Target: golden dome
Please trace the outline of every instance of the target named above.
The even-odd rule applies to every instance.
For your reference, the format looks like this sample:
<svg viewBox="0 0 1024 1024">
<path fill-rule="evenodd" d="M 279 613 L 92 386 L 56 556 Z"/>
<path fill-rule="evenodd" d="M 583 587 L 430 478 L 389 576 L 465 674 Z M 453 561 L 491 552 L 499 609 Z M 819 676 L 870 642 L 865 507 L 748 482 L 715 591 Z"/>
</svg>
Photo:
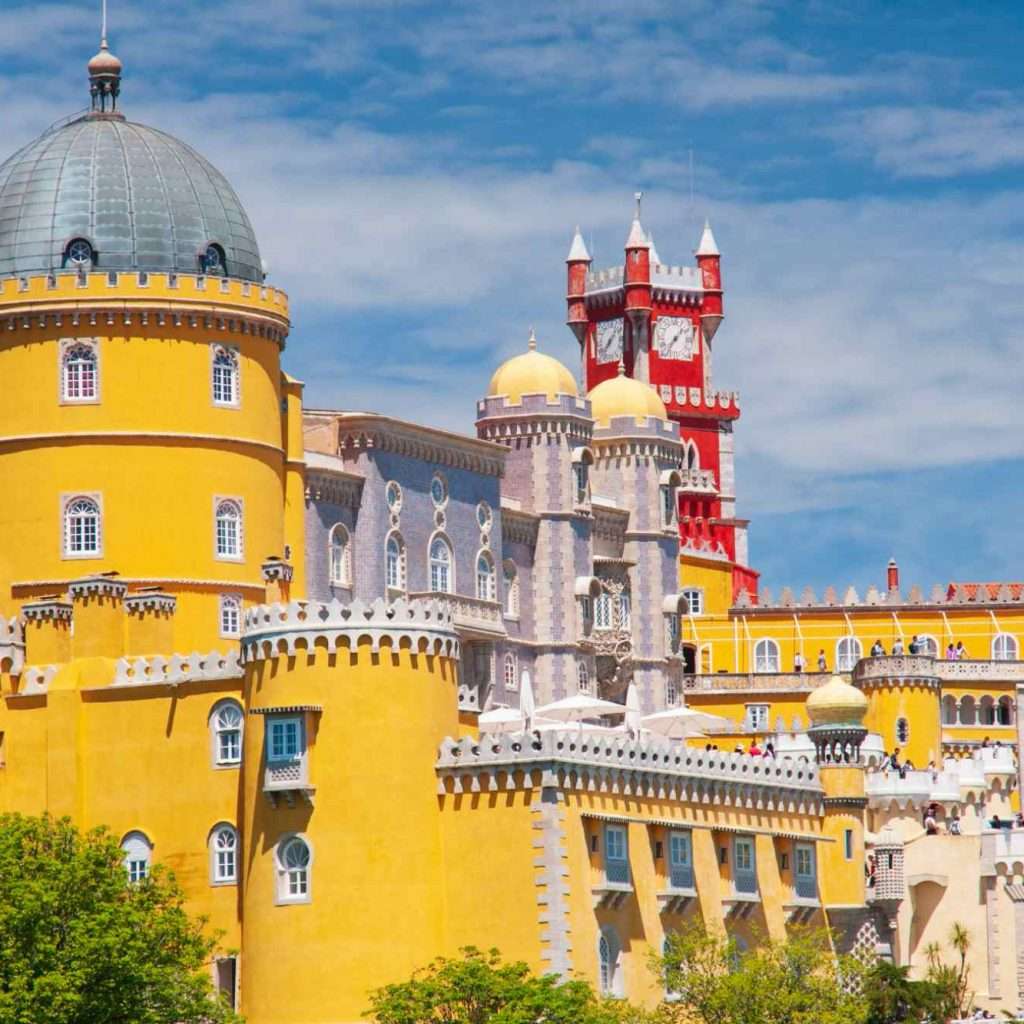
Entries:
<svg viewBox="0 0 1024 1024">
<path fill-rule="evenodd" d="M 806 709 L 812 726 L 834 725 L 861 726 L 868 707 L 868 699 L 864 693 L 841 676 L 835 675 L 825 684 L 813 690 L 806 700 Z"/>
<path fill-rule="evenodd" d="M 664 420 L 668 419 L 666 407 L 653 387 L 641 381 L 625 376 L 624 366 L 620 359 L 618 376 L 604 381 L 592 389 L 588 396 L 592 405 L 592 416 L 600 426 L 608 426 L 613 417 L 632 416 L 638 422 L 652 416 Z"/>
<path fill-rule="evenodd" d="M 531 329 L 528 351 L 509 359 L 498 368 L 492 377 L 488 390 L 488 397 L 504 396 L 510 404 L 521 404 L 523 394 L 544 394 L 549 401 L 555 401 L 558 394 L 565 394 L 575 397 L 579 395 L 576 382 L 570 370 L 555 358 L 537 351 L 535 335 Z"/>
</svg>

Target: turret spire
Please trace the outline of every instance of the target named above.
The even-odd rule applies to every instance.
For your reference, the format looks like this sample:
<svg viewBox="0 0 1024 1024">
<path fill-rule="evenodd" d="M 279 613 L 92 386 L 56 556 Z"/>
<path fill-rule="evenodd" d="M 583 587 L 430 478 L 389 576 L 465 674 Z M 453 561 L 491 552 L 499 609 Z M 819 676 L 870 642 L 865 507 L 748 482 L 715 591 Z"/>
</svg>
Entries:
<svg viewBox="0 0 1024 1024">
<path fill-rule="evenodd" d="M 531 325 L 530 329 L 528 341 L 528 349 L 532 351 L 536 350 L 537 346 L 537 341 L 534 329 Z"/>
<path fill-rule="evenodd" d="M 590 254 L 586 246 L 578 225 L 577 224 L 568 256 L 566 262 L 570 263 L 575 262 L 590 262 L 591 258 Z"/>
<path fill-rule="evenodd" d="M 120 91 L 120 82 L 123 66 L 120 60 L 109 51 L 107 39 L 107 0 L 101 0 L 101 36 L 99 52 L 89 61 L 88 67 L 92 113 L 112 115 L 116 113 L 117 101 Z"/>
<path fill-rule="evenodd" d="M 706 219 L 701 237 L 696 251 L 696 255 L 701 256 L 719 256 L 720 254 L 715 238 L 711 229 L 710 222 Z"/>
</svg>

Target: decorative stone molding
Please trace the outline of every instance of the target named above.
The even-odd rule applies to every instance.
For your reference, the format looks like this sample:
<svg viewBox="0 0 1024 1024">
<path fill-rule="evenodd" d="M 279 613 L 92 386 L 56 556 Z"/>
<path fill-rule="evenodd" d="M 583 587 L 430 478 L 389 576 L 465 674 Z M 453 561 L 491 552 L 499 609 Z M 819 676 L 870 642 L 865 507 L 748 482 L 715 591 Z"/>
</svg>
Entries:
<svg viewBox="0 0 1024 1024">
<path fill-rule="evenodd" d="M 96 574 L 84 577 L 71 581 L 68 586 L 68 591 L 72 602 L 84 600 L 89 597 L 105 597 L 122 601 L 127 593 L 127 583 L 115 575 Z"/>
<path fill-rule="evenodd" d="M 328 651 L 335 651 L 342 645 L 354 650 L 362 637 L 369 638 L 374 652 L 379 652 L 381 641 L 387 638 L 395 651 L 403 641 L 408 641 L 416 652 L 425 646 L 428 653 L 455 658 L 459 656 L 459 641 L 450 605 L 443 601 L 398 599 L 391 604 L 379 598 L 370 603 L 359 601 L 344 604 L 336 600 L 330 602 L 294 601 L 287 604 L 259 605 L 246 610 L 243 617 L 242 647 L 246 661 L 269 659 L 285 654 L 291 656 L 303 648 L 311 650 L 318 641 L 326 642 Z"/>
<path fill-rule="evenodd" d="M 532 548 L 536 546 L 539 524 L 539 517 L 531 513 L 510 509 L 503 505 L 500 512 L 503 544 L 522 543 Z"/>
<path fill-rule="evenodd" d="M 898 589 L 882 591 L 875 587 L 870 587 L 862 599 L 854 587 L 848 587 L 841 595 L 837 588 L 829 585 L 819 601 L 814 589 L 808 586 L 804 588 L 799 599 L 790 598 L 790 604 L 783 598 L 776 602 L 769 588 L 762 588 L 758 595 L 756 604 L 742 591 L 733 609 L 742 609 L 749 614 L 789 607 L 818 611 L 839 608 L 864 608 L 883 607 L 888 610 L 898 611 L 904 609 L 916 612 L 943 608 L 970 607 L 995 608 L 1001 606 L 1020 606 L 1024 601 L 1024 586 L 1017 584 L 991 585 L 954 585 L 949 588 L 935 585 L 927 597 L 920 586 L 914 585 L 906 597 Z"/>
<path fill-rule="evenodd" d="M 547 790 L 531 805 L 532 827 L 534 832 L 533 847 L 536 852 L 533 866 L 539 870 L 535 878 L 542 951 L 541 958 L 550 971 L 568 979 L 572 972 L 569 891 L 565 827 L 566 811 L 561 798 L 562 794 L 554 790 Z"/>
<path fill-rule="evenodd" d="M 48 597 L 22 604 L 21 613 L 24 619 L 31 622 L 50 620 L 56 620 L 71 621 L 73 616 L 73 607 L 71 603 L 57 597 Z M 5 622 L 1 618 L 0 622 Z"/>
<path fill-rule="evenodd" d="M 488 601 L 463 595 L 432 591 L 410 592 L 409 600 L 431 601 L 448 604 L 451 610 L 453 623 L 460 636 L 466 638 L 489 639 L 508 636 L 504 623 L 501 603 L 496 601 Z"/>
<path fill-rule="evenodd" d="M 903 688 L 917 686 L 934 689 L 940 685 L 939 677 L 935 670 L 936 660 L 927 656 L 912 655 L 908 656 L 886 656 L 861 658 L 853 670 L 853 682 L 864 689 L 879 687 L 898 687 Z"/>
<path fill-rule="evenodd" d="M 174 614 L 176 609 L 176 597 L 163 591 L 154 590 L 127 594 L 123 599 L 125 610 L 128 615 L 137 615 L 141 616 L 147 612 L 156 613 L 170 616 Z"/>
<path fill-rule="evenodd" d="M 332 472 L 321 469 L 310 469 L 307 465 L 306 476 L 305 496 L 307 500 L 343 507 L 357 508 L 360 502 L 364 479 L 353 474 Z"/>
<path fill-rule="evenodd" d="M 0 615 L 0 671 L 7 671 L 16 676 L 23 670 L 25 650 L 24 629 L 22 620 L 17 617 L 6 618 Z"/>
<path fill-rule="evenodd" d="M 239 651 L 233 650 L 223 653 L 214 651 L 207 654 L 173 655 L 167 658 L 159 656 L 150 658 L 121 658 L 116 662 L 114 685 L 177 685 L 185 682 L 233 679 L 241 678 L 244 671 Z"/>
<path fill-rule="evenodd" d="M 45 693 L 57 672 L 59 665 L 47 665 L 43 666 L 26 666 L 21 673 L 20 685 L 17 692 L 17 696 L 26 696 Z"/>
<path fill-rule="evenodd" d="M 264 582 L 291 582 L 293 577 L 293 567 L 291 563 L 278 557 L 271 557 L 262 563 L 261 569 Z"/>
<path fill-rule="evenodd" d="M 823 794 L 816 765 L 778 762 L 746 755 L 699 751 L 666 741 L 594 735 L 568 729 L 540 733 L 488 734 L 480 739 L 443 740 L 436 766 L 439 794 L 553 787 L 561 790 L 646 796 L 700 804 L 820 814 Z"/>
</svg>

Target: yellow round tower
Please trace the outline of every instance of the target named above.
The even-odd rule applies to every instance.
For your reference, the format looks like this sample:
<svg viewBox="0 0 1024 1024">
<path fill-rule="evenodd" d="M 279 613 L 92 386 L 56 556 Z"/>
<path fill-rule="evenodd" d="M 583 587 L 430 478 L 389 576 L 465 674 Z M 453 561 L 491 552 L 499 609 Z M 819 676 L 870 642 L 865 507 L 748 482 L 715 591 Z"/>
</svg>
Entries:
<svg viewBox="0 0 1024 1024">
<path fill-rule="evenodd" d="M 100 573 L 117 573 L 127 592 L 155 587 L 177 599 L 171 638 L 174 651 L 224 648 L 223 637 L 237 636 L 241 604 L 263 598 L 262 562 L 302 543 L 298 524 L 284 525 L 289 466 L 285 409 L 294 390 L 281 377 L 280 356 L 289 328 L 287 296 L 265 284 L 257 242 L 245 211 L 224 176 L 187 145 L 158 130 L 127 120 L 118 108 L 122 66 L 104 46 L 89 66 L 93 110 L 55 126 L 0 165 L 0 376 L 15 382 L 0 410 L 0 472 L 9 498 L 0 514 L 0 613 L 8 615 L 43 595 L 65 595 L 71 581 Z"/>
</svg>

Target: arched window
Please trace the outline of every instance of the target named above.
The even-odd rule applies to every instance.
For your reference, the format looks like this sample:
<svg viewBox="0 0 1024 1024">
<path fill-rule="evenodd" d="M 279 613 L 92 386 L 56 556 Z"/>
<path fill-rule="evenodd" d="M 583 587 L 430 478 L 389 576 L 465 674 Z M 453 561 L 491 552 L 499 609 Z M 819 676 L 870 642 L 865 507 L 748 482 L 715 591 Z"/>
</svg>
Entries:
<svg viewBox="0 0 1024 1024">
<path fill-rule="evenodd" d="M 907 743 L 909 739 L 909 722 L 905 717 L 899 717 L 896 722 L 896 742 L 902 745 Z"/>
<path fill-rule="evenodd" d="M 98 366 L 97 351 L 93 346 L 85 344 L 74 344 L 65 349 L 62 355 L 62 400 L 66 402 L 94 402 L 98 397 Z"/>
<path fill-rule="evenodd" d="M 631 627 L 631 596 L 629 591 L 624 590 L 620 592 L 618 599 L 619 623 L 619 628 L 623 630 L 629 630 Z"/>
<path fill-rule="evenodd" d="M 984 696 L 979 700 L 978 713 L 978 723 L 984 726 L 995 725 L 995 705 L 992 696 Z"/>
<path fill-rule="evenodd" d="M 211 243 L 204 250 L 200 259 L 201 271 L 206 274 L 213 276 L 225 276 L 227 271 L 224 250 L 219 244 Z"/>
<path fill-rule="evenodd" d="M 516 657 L 513 653 L 507 652 L 504 657 L 503 666 L 503 677 L 504 685 L 506 690 L 516 690 L 518 685 Z"/>
<path fill-rule="evenodd" d="M 1006 726 L 1013 724 L 1013 703 L 1011 698 L 1007 696 L 999 697 L 996 707 L 996 724 Z"/>
<path fill-rule="evenodd" d="M 506 559 L 503 564 L 504 598 L 504 613 L 506 617 L 515 619 L 519 617 L 520 598 L 518 573 L 514 562 Z"/>
<path fill-rule="evenodd" d="M 862 657 L 862 643 L 855 637 L 847 636 L 842 638 L 836 643 L 836 672 L 851 672 Z"/>
<path fill-rule="evenodd" d="M 240 504 L 234 500 L 219 500 L 215 506 L 215 549 L 217 557 L 223 559 L 242 559 L 242 512 Z"/>
<path fill-rule="evenodd" d="M 1018 660 L 1018 642 L 1015 636 L 1004 633 L 999 633 L 993 638 L 992 645 L 992 656 L 993 660 L 1008 661 Z"/>
<path fill-rule="evenodd" d="M 229 824 L 223 823 L 218 825 L 211 831 L 209 843 L 210 851 L 210 868 L 211 884 L 216 885 L 235 884 L 238 880 L 238 834 L 235 828 Z"/>
<path fill-rule="evenodd" d="M 212 389 L 213 401 L 215 405 L 237 406 L 239 402 L 239 374 L 238 353 L 233 349 L 216 344 L 212 350 Z"/>
<path fill-rule="evenodd" d="M 149 876 L 152 858 L 152 845 L 143 832 L 133 831 L 125 835 L 120 845 L 125 857 L 123 861 L 128 877 L 129 882 L 137 883 L 142 881 Z"/>
<path fill-rule="evenodd" d="M 920 634 L 918 637 L 918 646 L 919 654 L 931 657 L 938 657 L 939 651 L 938 643 L 934 636 L 926 634 Z"/>
<path fill-rule="evenodd" d="M 772 638 L 762 638 L 756 642 L 754 649 L 755 672 L 776 673 L 780 672 L 780 652 L 778 643 Z"/>
<path fill-rule="evenodd" d="M 598 942 L 599 976 L 599 987 L 602 995 L 620 997 L 624 995 L 624 990 L 621 965 L 621 948 L 616 932 L 609 926 L 603 926 L 600 931 Z"/>
<path fill-rule="evenodd" d="M 494 601 L 496 597 L 496 586 L 494 565 L 490 555 L 486 552 L 481 552 L 478 556 L 476 566 L 476 580 L 477 598 L 484 601 Z"/>
<path fill-rule="evenodd" d="M 429 563 L 430 589 L 435 592 L 446 593 L 453 592 L 452 551 L 445 538 L 438 536 L 432 540 L 429 551 Z"/>
<path fill-rule="evenodd" d="M 332 586 L 345 587 L 352 587 L 352 562 L 350 537 L 347 528 L 339 522 L 332 527 L 329 537 L 329 581 Z"/>
<path fill-rule="evenodd" d="M 98 501 L 87 497 L 77 497 L 68 501 L 65 507 L 64 520 L 64 547 L 65 555 L 74 557 L 97 556 L 101 554 L 101 516 Z"/>
<path fill-rule="evenodd" d="M 579 693 L 586 694 L 590 693 L 590 679 L 587 664 L 583 661 L 577 662 L 577 685 Z"/>
<path fill-rule="evenodd" d="M 957 716 L 956 699 L 951 695 L 947 695 L 942 698 L 941 710 L 942 724 L 947 725 L 955 725 L 957 721 Z"/>
<path fill-rule="evenodd" d="M 612 627 L 612 595 L 606 590 L 602 589 L 596 599 L 594 607 L 594 627 L 598 630 L 610 630 Z"/>
<path fill-rule="evenodd" d="M 219 600 L 219 613 L 220 635 L 226 638 L 238 638 L 241 634 L 241 613 L 242 605 L 241 596 L 234 594 L 222 594 Z"/>
<path fill-rule="evenodd" d="M 278 850 L 278 902 L 308 902 L 310 893 L 310 879 L 311 851 L 307 842 L 299 836 L 293 836 L 282 843 Z"/>
<path fill-rule="evenodd" d="M 242 756 L 242 740 L 244 717 L 241 706 L 232 700 L 225 700 L 215 705 L 210 717 L 213 758 L 215 766 L 231 766 L 240 764 Z"/>
<path fill-rule="evenodd" d="M 959 721 L 961 725 L 976 725 L 976 708 L 974 699 L 970 696 L 963 696 L 960 702 L 959 715 Z"/>
<path fill-rule="evenodd" d="M 65 263 L 78 271 L 86 271 L 93 266 L 95 259 L 95 253 L 91 243 L 82 238 L 75 238 L 68 243 L 65 249 Z"/>
<path fill-rule="evenodd" d="M 405 590 L 406 584 L 405 559 L 405 545 L 400 535 L 396 533 L 391 533 L 388 538 L 386 544 L 386 586 L 391 589 L 400 590 Z"/>
</svg>

